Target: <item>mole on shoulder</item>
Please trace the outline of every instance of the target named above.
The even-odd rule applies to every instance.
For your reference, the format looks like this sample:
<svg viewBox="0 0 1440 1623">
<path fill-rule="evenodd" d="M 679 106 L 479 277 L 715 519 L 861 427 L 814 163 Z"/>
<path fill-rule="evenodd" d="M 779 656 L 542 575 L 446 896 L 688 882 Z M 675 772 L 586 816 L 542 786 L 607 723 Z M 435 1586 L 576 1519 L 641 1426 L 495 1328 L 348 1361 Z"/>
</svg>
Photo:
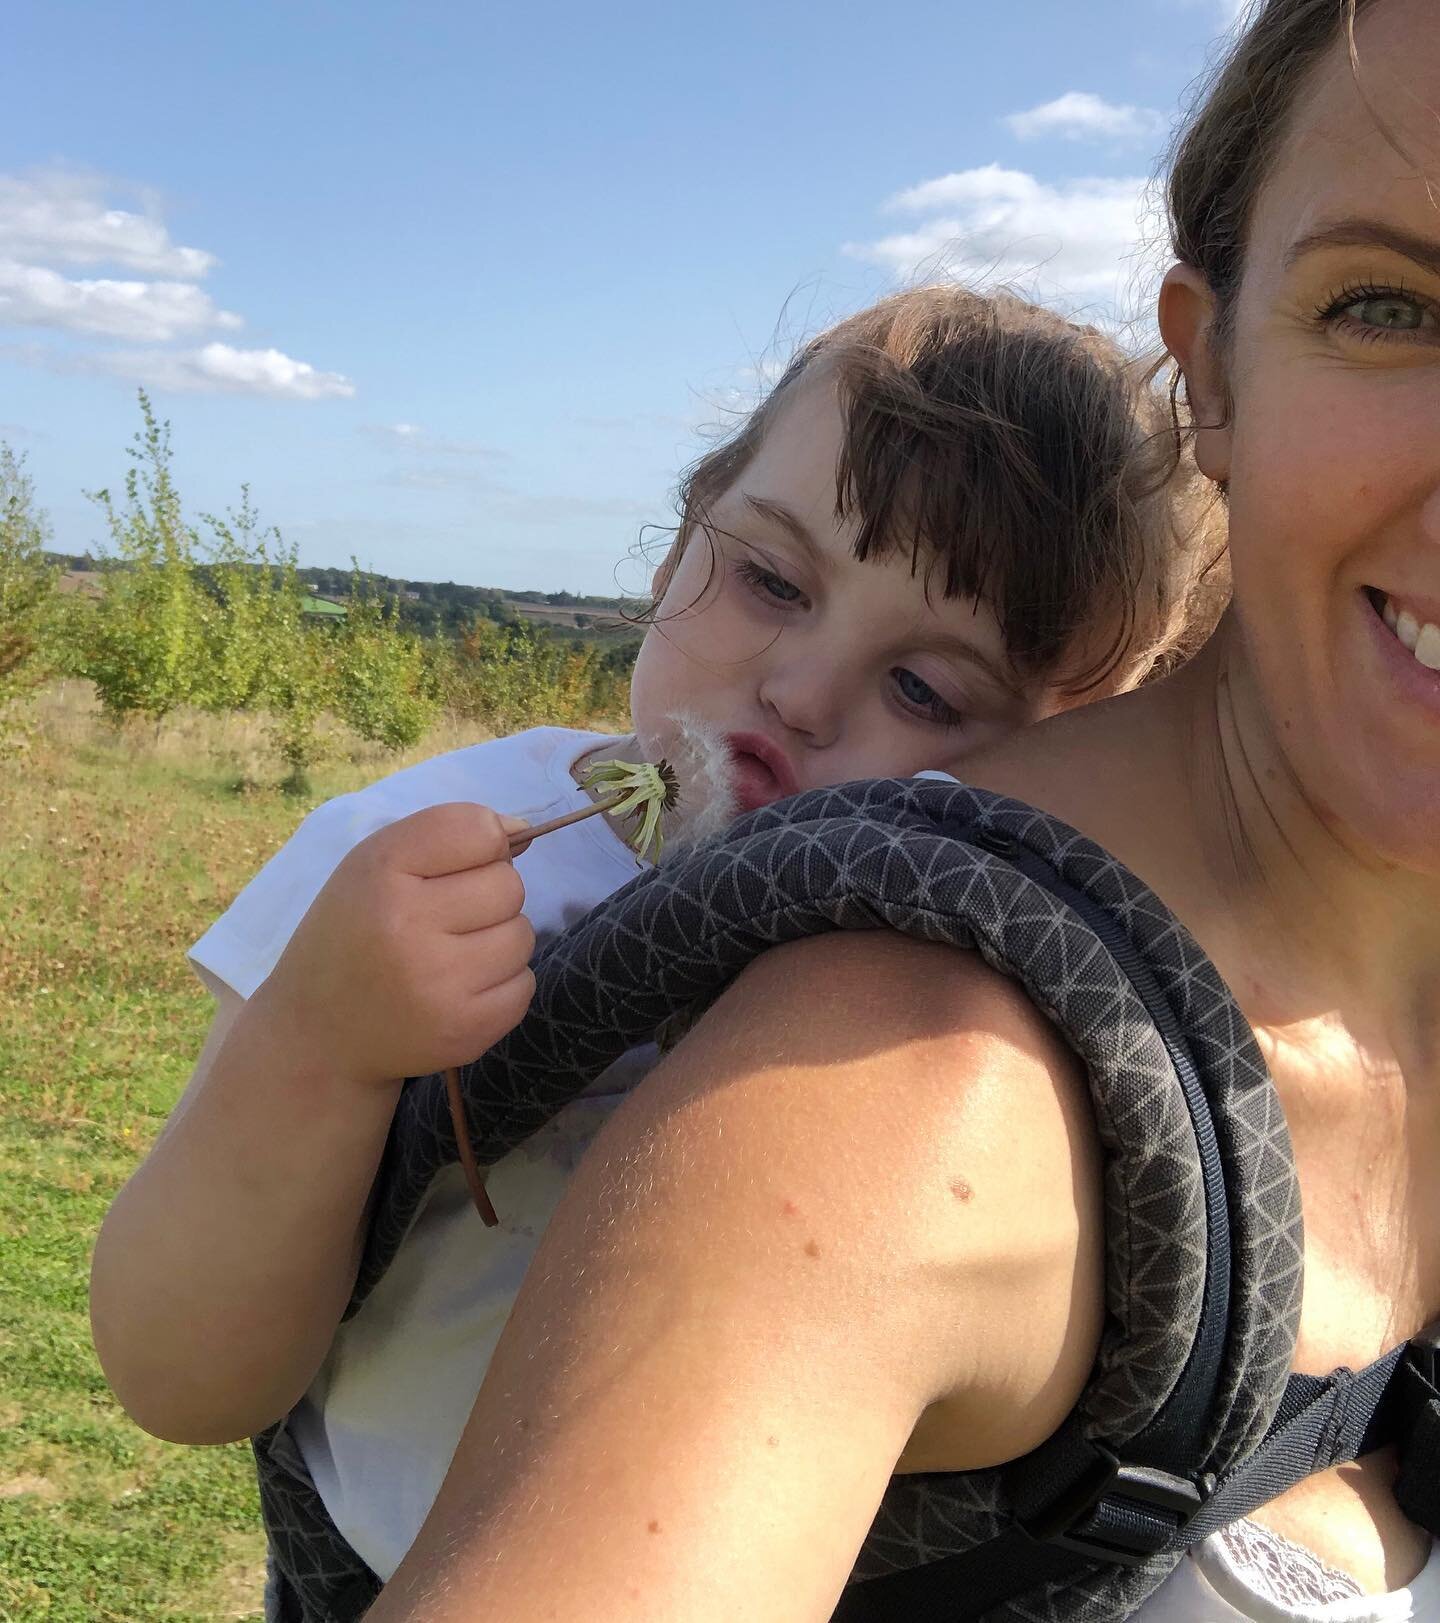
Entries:
<svg viewBox="0 0 1440 1623">
<path fill-rule="evenodd" d="M 804 1249 L 806 1255 L 812 1258 L 818 1258 L 821 1253 L 821 1249 L 817 1241 L 813 1239 L 806 1242 Z"/>
<path fill-rule="evenodd" d="M 661 1530 L 661 1525 L 658 1519 L 651 1519 L 648 1524 L 648 1532 L 651 1534 L 658 1534 Z"/>
</svg>

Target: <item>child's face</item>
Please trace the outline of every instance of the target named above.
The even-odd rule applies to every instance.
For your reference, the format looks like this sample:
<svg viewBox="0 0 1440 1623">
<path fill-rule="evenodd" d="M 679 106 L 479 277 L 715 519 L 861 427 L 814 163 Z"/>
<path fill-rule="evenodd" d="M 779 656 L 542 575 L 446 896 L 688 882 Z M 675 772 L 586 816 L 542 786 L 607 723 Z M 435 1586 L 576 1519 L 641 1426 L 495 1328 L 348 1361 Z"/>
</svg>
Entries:
<svg viewBox="0 0 1440 1623">
<path fill-rule="evenodd" d="M 836 523 L 835 482 L 844 422 L 834 388 L 819 380 L 799 387 L 778 415 L 746 471 L 709 514 L 715 532 L 713 550 L 704 534 L 693 535 L 677 560 L 667 560 L 661 605 L 638 658 L 632 685 L 632 716 L 641 747 L 650 759 L 673 749 L 675 714 L 688 714 L 725 736 L 734 763 L 736 796 L 747 811 L 801 790 L 852 780 L 952 768 L 972 751 L 1063 706 L 1056 688 L 1043 682 L 1024 683 L 1011 669 L 996 618 L 985 604 L 925 598 L 924 574 L 913 575 L 904 549 L 882 561 L 857 562 L 851 551 L 858 519 Z"/>
</svg>

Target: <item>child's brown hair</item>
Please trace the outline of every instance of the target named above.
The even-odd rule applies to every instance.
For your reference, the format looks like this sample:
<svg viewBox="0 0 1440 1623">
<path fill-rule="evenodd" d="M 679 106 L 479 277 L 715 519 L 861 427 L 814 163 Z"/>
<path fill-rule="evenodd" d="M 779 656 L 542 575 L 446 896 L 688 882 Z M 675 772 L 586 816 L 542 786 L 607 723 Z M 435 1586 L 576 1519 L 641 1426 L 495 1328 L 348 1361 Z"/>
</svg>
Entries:
<svg viewBox="0 0 1440 1623">
<path fill-rule="evenodd" d="M 1211 631 L 1225 600 L 1223 514 L 1206 499 L 1143 367 L 1102 334 L 1005 293 L 981 294 L 951 284 L 900 292 L 822 332 L 799 349 L 767 397 L 731 434 L 687 469 L 678 488 L 679 547 L 712 530 L 707 514 L 748 465 L 789 393 L 821 364 L 839 388 L 846 429 L 836 475 L 836 519 L 859 518 L 854 553 L 861 560 L 902 551 L 945 597 L 983 599 L 995 612 L 1017 672 L 1052 675 L 1084 653 L 1062 684 L 1072 694 L 1131 686 L 1191 653 Z M 1115 628 L 1097 647 L 1096 629 Z"/>
</svg>

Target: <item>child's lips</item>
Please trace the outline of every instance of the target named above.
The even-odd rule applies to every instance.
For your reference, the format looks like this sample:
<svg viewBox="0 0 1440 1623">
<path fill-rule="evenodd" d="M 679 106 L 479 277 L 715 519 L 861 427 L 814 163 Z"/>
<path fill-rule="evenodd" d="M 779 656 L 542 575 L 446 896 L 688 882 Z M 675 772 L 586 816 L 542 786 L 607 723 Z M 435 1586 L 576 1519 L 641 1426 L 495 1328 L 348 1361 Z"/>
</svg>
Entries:
<svg viewBox="0 0 1440 1623">
<path fill-rule="evenodd" d="M 759 734 L 730 734 L 726 740 L 732 763 L 736 799 L 743 810 L 751 811 L 799 792 L 799 786 L 789 762 L 782 751 L 768 739 Z"/>
</svg>

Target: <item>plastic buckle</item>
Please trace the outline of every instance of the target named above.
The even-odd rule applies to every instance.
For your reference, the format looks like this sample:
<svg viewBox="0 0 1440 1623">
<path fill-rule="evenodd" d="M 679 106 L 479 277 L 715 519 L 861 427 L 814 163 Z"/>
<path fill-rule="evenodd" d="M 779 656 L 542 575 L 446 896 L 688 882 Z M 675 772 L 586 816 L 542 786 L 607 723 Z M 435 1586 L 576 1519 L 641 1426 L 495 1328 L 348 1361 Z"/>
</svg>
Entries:
<svg viewBox="0 0 1440 1623">
<path fill-rule="evenodd" d="M 1103 1445 L 1091 1444 L 1097 1455 L 1093 1469 L 1045 1508 L 1019 1524 L 1032 1539 L 1115 1565 L 1137 1566 L 1174 1545 L 1176 1535 L 1204 1504 L 1214 1484 L 1207 1477 L 1205 1489 L 1191 1481 L 1154 1467 L 1125 1465 Z M 1125 1519 L 1119 1512 L 1127 1505 L 1170 1513 L 1164 1518 Z M 1101 1525 L 1087 1528 L 1085 1524 L 1099 1518 Z"/>
</svg>

